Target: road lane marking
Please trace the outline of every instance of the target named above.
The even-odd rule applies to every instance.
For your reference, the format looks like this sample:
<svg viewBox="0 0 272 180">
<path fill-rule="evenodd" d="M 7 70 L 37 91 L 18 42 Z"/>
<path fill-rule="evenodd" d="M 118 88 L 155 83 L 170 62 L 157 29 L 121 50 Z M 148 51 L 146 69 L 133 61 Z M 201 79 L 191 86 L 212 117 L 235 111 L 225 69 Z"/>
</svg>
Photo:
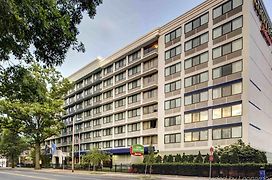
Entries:
<svg viewBox="0 0 272 180">
<path fill-rule="evenodd" d="M 57 179 L 47 178 L 35 176 L 26 175 L 22 174 L 14 173 L 2 172 L 4 171 L 0 172 L 0 174 L 6 174 L 15 176 L 19 176 L 32 178 L 46 180 L 55 180 Z"/>
</svg>

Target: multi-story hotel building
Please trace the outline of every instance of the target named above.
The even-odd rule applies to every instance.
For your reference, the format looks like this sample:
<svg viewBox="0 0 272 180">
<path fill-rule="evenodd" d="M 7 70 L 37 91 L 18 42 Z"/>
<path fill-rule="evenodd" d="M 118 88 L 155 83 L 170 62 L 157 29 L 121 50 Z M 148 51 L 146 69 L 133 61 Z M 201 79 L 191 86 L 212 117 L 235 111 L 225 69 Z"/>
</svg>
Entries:
<svg viewBox="0 0 272 180">
<path fill-rule="evenodd" d="M 152 145 L 162 155 L 167 154 L 208 152 L 210 147 L 218 145 L 224 146 L 236 142 L 239 138 L 253 147 L 272 154 L 272 24 L 263 4 L 262 0 L 208 0 L 186 13 L 157 29 L 147 34 L 120 50 L 105 59 L 97 59 L 68 77 L 71 81 L 75 82 L 75 86 L 65 98 L 63 121 L 67 127 L 62 130 L 60 137 L 51 139 L 47 143 L 56 143 L 57 147 L 64 152 L 71 152 L 73 122 L 75 129 L 75 150 L 78 154 L 80 142 L 80 152 L 83 153 L 95 147 L 111 152 L 114 164 L 130 162 L 129 147 L 134 144 Z"/>
</svg>

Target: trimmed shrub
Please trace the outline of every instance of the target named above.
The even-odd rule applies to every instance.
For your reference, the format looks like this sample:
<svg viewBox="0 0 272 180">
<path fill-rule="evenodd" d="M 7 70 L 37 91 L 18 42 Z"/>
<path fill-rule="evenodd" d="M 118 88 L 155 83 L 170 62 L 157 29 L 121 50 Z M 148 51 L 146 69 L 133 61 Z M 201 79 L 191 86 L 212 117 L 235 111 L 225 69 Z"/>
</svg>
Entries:
<svg viewBox="0 0 272 180">
<path fill-rule="evenodd" d="M 162 161 L 162 157 L 159 155 L 157 155 L 155 159 L 155 163 L 161 163 Z"/>
<path fill-rule="evenodd" d="M 180 154 L 177 154 L 175 157 L 175 162 L 182 162 L 182 158 Z"/>
<path fill-rule="evenodd" d="M 203 159 L 201 154 L 200 151 L 199 152 L 194 161 L 196 163 L 203 163 Z"/>
<path fill-rule="evenodd" d="M 260 167 L 265 167 L 266 170 L 272 170 L 272 165 L 270 164 L 255 164 L 251 163 L 243 164 L 219 164 L 217 163 L 212 165 L 212 177 L 259 177 L 259 173 Z M 153 164 L 152 169 L 152 173 L 155 174 L 175 175 L 192 176 L 199 176 L 204 177 L 209 175 L 209 164 L 187 163 L 183 164 L 179 163 L 166 163 L 164 164 Z M 145 164 L 133 164 L 132 167 L 135 170 L 132 172 L 143 173 L 144 173 L 145 168 Z"/>
</svg>

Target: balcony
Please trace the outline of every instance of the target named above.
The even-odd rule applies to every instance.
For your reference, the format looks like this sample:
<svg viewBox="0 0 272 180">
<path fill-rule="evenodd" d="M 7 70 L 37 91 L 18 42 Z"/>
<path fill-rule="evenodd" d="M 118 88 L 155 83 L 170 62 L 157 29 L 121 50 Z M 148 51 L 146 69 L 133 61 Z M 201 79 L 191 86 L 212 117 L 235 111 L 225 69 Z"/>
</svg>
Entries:
<svg viewBox="0 0 272 180">
<path fill-rule="evenodd" d="M 142 119 L 156 119 L 158 116 L 158 112 L 151 112 L 153 113 L 145 114 L 143 115 Z"/>
<path fill-rule="evenodd" d="M 142 134 L 145 135 L 149 135 L 158 134 L 158 128 L 149 128 L 151 129 L 146 129 L 142 131 Z"/>
<path fill-rule="evenodd" d="M 158 80 L 157 79 L 153 81 L 147 81 L 149 80 L 145 81 L 145 79 L 143 83 L 143 88 L 145 88 L 151 86 L 157 86 L 158 84 Z"/>
</svg>

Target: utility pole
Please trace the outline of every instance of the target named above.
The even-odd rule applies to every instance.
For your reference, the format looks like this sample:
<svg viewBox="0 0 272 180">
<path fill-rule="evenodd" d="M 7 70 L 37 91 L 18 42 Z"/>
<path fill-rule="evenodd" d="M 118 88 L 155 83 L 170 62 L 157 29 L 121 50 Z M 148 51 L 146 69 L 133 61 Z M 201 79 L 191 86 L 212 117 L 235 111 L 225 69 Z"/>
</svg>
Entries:
<svg viewBox="0 0 272 180">
<path fill-rule="evenodd" d="M 74 125 L 75 127 L 74 119 L 73 117 L 73 120 L 72 133 L 72 172 L 74 172 L 74 139 L 75 137 L 74 136 L 75 132 L 75 128 Z"/>
</svg>

